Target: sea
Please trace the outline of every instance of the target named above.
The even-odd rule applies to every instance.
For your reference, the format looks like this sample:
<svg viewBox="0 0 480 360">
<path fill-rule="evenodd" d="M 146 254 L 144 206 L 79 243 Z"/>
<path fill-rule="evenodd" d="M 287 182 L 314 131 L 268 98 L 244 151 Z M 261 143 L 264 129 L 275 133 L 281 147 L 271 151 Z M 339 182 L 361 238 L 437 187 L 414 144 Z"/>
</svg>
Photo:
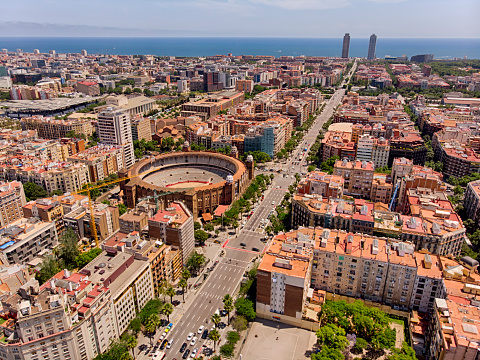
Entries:
<svg viewBox="0 0 480 360">
<path fill-rule="evenodd" d="M 10 51 L 21 49 L 25 52 L 33 52 L 33 49 L 39 49 L 42 54 L 54 49 L 57 53 L 79 53 L 83 48 L 90 54 L 143 55 L 190 57 L 197 57 L 215 55 L 225 55 L 231 53 L 235 55 L 272 55 L 277 57 L 282 56 L 325 56 L 330 57 L 341 56 L 343 38 L 283 38 L 209 37 L 157 37 L 153 38 L 145 37 L 140 38 L 132 37 L 45 37 L 41 38 L 29 37 L 0 37 L 0 49 L 6 48 Z M 377 38 L 376 54 L 377 58 L 383 58 L 388 55 L 398 57 L 404 55 L 434 54 L 434 59 L 451 59 L 455 58 L 480 59 L 480 39 L 449 39 L 430 38 L 426 39 L 416 38 L 382 38 Z M 350 57 L 366 57 L 369 43 L 369 38 L 352 38 L 350 42 Z"/>
</svg>

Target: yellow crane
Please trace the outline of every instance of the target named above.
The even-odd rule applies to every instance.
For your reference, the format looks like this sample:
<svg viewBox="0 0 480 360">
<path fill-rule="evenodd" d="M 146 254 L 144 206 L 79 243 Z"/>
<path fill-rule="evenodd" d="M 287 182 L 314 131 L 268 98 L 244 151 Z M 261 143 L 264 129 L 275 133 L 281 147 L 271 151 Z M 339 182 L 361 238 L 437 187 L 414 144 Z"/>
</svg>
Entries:
<svg viewBox="0 0 480 360">
<path fill-rule="evenodd" d="M 93 206 L 93 202 L 91 196 L 91 190 L 97 189 L 124 181 L 129 180 L 133 178 L 143 176 L 148 174 L 157 170 L 158 169 L 152 169 L 136 175 L 119 178 L 105 183 L 104 184 L 91 186 L 71 193 L 72 195 L 74 194 L 87 193 L 89 203 L 90 213 L 90 222 L 91 232 L 95 240 L 96 248 L 99 244 L 95 221 Z M 158 211 L 158 197 L 169 194 L 176 193 L 186 190 L 187 189 L 182 188 L 171 191 L 162 193 L 157 195 L 156 191 L 154 192 L 154 196 L 148 196 L 142 199 L 154 199 L 156 204 L 156 211 Z"/>
</svg>

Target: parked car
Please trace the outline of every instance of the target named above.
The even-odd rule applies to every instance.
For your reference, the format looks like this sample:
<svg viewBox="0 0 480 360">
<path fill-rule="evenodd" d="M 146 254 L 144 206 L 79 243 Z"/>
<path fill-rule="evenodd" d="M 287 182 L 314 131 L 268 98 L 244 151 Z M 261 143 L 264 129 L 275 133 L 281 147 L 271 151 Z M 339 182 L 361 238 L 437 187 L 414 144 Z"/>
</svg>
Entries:
<svg viewBox="0 0 480 360">
<path fill-rule="evenodd" d="M 203 326 L 200 326 L 198 330 L 198 334 L 202 333 L 204 331 L 205 327 L 206 326 L 201 325 Z"/>
<path fill-rule="evenodd" d="M 188 346 L 187 343 L 184 342 L 181 347 L 179 352 L 183 353 L 187 347 Z"/>
<path fill-rule="evenodd" d="M 194 337 L 194 333 L 190 332 L 187 336 L 187 340 L 186 338 L 187 341 L 192 341 L 190 340 Z"/>
<path fill-rule="evenodd" d="M 168 349 L 170 349 L 172 345 L 174 340 L 172 339 L 171 338 L 166 347 Z"/>
<path fill-rule="evenodd" d="M 201 338 L 203 339 L 207 339 L 208 335 L 208 331 L 209 330 L 205 329 L 202 334 Z"/>
<path fill-rule="evenodd" d="M 162 343 L 160 347 L 160 350 L 162 350 L 167 346 L 168 342 L 169 341 L 165 339 Z"/>
<path fill-rule="evenodd" d="M 195 337 L 191 340 L 190 344 L 191 346 L 195 345 L 195 344 L 197 341 L 197 337 Z"/>
<path fill-rule="evenodd" d="M 188 348 L 184 353 L 182 357 L 183 359 L 187 359 L 189 355 L 190 351 Z"/>
</svg>

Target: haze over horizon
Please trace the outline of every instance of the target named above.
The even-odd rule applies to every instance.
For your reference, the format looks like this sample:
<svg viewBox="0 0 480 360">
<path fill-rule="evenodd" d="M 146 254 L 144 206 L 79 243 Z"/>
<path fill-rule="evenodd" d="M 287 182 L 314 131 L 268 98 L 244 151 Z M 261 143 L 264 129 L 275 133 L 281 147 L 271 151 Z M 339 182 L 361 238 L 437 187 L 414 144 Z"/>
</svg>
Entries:
<svg viewBox="0 0 480 360">
<path fill-rule="evenodd" d="M 480 2 L 475 0 L 458 0 L 453 7 L 451 1 L 443 0 L 241 0 L 179 0 L 172 2 L 165 0 L 139 0 L 134 3 L 124 0 L 82 1 L 81 6 L 70 0 L 51 0 L 44 2 L 27 0 L 8 3 L 9 11 L 0 14 L 0 30 L 3 37 L 41 37 L 46 36 L 75 37 L 158 36 L 285 37 L 306 37 L 339 38 L 347 31 L 354 38 L 365 38 L 374 33 L 383 38 L 479 38 L 480 26 L 475 18 L 480 12 Z"/>
</svg>

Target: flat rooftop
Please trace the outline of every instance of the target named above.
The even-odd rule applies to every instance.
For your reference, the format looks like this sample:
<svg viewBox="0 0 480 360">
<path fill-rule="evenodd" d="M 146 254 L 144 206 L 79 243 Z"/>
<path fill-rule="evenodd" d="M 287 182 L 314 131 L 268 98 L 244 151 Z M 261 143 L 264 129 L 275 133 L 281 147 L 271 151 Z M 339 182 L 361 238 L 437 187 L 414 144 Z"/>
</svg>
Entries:
<svg viewBox="0 0 480 360">
<path fill-rule="evenodd" d="M 58 98 L 39 100 L 14 100 L 3 102 L 2 105 L 11 109 L 22 110 L 34 110 L 41 111 L 56 110 L 61 109 L 92 102 L 101 99 L 101 97 L 85 97 L 83 98 Z"/>
</svg>

